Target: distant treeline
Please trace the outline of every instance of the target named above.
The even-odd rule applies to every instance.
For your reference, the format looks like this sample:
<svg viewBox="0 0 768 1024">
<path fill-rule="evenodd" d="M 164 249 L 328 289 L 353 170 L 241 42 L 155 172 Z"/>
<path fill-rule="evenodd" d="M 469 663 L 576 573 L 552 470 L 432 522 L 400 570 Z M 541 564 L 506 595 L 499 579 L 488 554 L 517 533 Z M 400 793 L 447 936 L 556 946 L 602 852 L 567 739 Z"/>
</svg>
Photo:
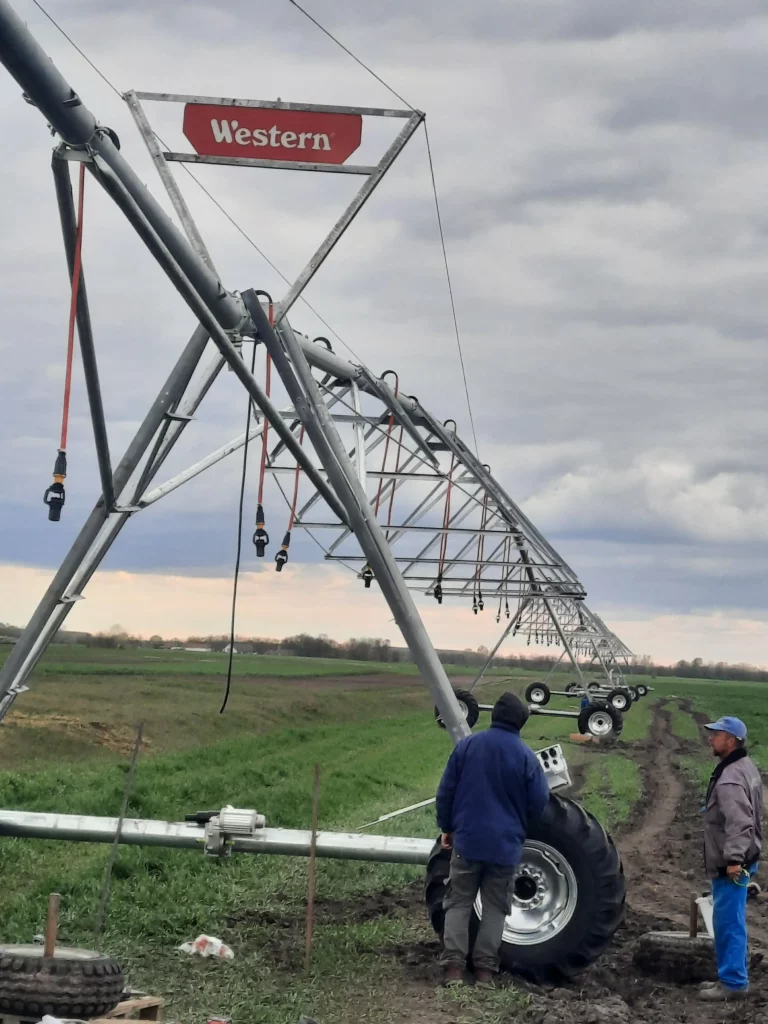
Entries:
<svg viewBox="0 0 768 1024">
<path fill-rule="evenodd" d="M 410 652 L 405 648 L 393 647 L 387 639 L 360 637 L 338 642 L 323 634 L 318 636 L 302 633 L 281 639 L 238 636 L 235 643 L 235 652 L 243 654 L 264 654 L 377 662 L 412 662 Z M 168 639 L 156 634 L 147 639 L 131 635 L 117 625 L 107 632 L 95 634 L 63 630 L 56 634 L 56 642 L 104 648 L 147 648 L 166 649 L 203 648 L 220 652 L 229 649 L 229 635 L 199 635 Z M 708 662 L 698 657 L 691 661 L 681 660 L 672 665 L 656 665 L 648 655 L 633 657 L 630 665 L 621 667 L 632 674 L 723 680 L 768 682 L 768 670 L 742 663 Z M 549 671 L 554 657 L 552 649 L 545 649 L 495 657 L 492 664 L 497 667 L 521 668 L 545 673 Z M 474 650 L 437 650 L 442 663 L 472 668 L 482 665 L 490 654 L 487 647 L 481 646 Z M 17 627 L 0 622 L 0 642 L 12 642 L 22 631 Z M 590 662 L 582 661 L 582 667 L 586 669 Z"/>
</svg>

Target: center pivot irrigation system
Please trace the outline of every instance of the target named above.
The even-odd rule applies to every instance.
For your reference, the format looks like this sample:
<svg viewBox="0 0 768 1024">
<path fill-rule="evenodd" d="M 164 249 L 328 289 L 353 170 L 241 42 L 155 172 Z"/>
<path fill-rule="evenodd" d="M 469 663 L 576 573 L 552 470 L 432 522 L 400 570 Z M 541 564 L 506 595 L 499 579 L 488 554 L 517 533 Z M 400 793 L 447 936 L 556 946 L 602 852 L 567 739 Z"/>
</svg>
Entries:
<svg viewBox="0 0 768 1024">
<path fill-rule="evenodd" d="M 439 421 L 403 388 L 397 372 L 375 373 L 338 357 L 324 339 L 311 340 L 291 328 L 287 314 L 424 118 L 419 111 L 309 105 L 127 92 L 127 102 L 183 228 L 180 232 L 129 165 L 113 130 L 101 125 L 48 58 L 6 0 L 0 0 L 0 60 L 58 137 L 53 155 L 53 172 L 72 284 L 73 303 L 103 491 L 0 673 L 0 720 L 27 686 L 30 674 L 122 529 L 135 515 L 252 441 L 261 445 L 259 498 L 254 539 L 258 557 L 271 545 L 262 497 L 265 473 L 284 494 L 289 513 L 274 567 L 284 568 L 294 530 L 304 530 L 326 555 L 356 572 L 363 592 L 375 583 L 381 590 L 436 705 L 436 713 L 455 743 L 470 733 L 467 699 L 459 703 L 418 613 L 411 590 L 442 600 L 455 597 L 505 623 L 504 632 L 474 685 L 480 682 L 496 651 L 510 634 L 559 648 L 577 676 L 579 693 L 587 689 L 578 656 L 600 665 L 602 694 L 619 685 L 630 652 L 585 604 L 585 590 L 575 574 L 458 435 L 454 421 Z M 198 324 L 116 468 L 112 468 L 80 247 L 83 227 L 75 205 L 68 167 L 79 163 L 113 200 L 187 304 Z M 228 291 L 223 285 L 170 168 L 180 161 L 362 175 L 359 192 L 286 294 L 277 304 L 261 290 Z M 540 978 L 570 977 L 598 957 L 623 918 L 624 882 L 617 851 L 599 823 L 578 805 L 553 793 L 548 809 L 531 830 L 520 867 L 504 935 L 503 963 Z M 225 808 L 221 813 L 194 815 L 184 824 L 0 811 L 0 835 L 184 847 L 220 857 L 235 852 L 308 855 L 310 832 L 269 828 L 259 813 Z M 247 391 L 248 420 L 244 433 L 167 482 L 156 484 L 157 474 L 226 364 Z M 441 931 L 448 856 L 429 840 L 324 832 L 318 835 L 318 856 L 427 864 L 426 902 L 435 928 Z M 149 126 L 144 102 L 184 103 L 184 131 L 195 153 L 169 152 Z M 360 144 L 363 118 L 392 118 L 403 127 L 378 164 L 360 166 L 344 163 Z M 567 770 L 558 747 L 539 753 L 553 790 L 568 783 Z M 65 462 L 59 457 L 47 498 L 54 520 L 62 512 Z M 576 718 L 578 711 L 552 711 L 533 704 L 532 713 Z M 606 702 L 589 706 L 605 714 Z"/>
</svg>

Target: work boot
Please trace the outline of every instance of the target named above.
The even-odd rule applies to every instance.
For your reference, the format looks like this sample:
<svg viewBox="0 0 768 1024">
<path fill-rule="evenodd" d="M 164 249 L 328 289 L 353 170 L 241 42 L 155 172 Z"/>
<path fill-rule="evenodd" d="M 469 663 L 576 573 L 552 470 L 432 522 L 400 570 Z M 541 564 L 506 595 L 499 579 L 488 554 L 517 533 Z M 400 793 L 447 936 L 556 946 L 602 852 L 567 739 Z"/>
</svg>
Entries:
<svg viewBox="0 0 768 1024">
<path fill-rule="evenodd" d="M 475 968 L 474 972 L 475 982 L 475 986 L 486 987 L 490 987 L 494 985 L 495 976 L 492 971 L 484 968 Z"/>
<path fill-rule="evenodd" d="M 718 982 L 709 988 L 702 988 L 699 992 L 699 999 L 710 1002 L 722 1002 L 742 1000 L 747 998 L 749 991 L 748 987 L 741 989 L 730 989 Z"/>
<path fill-rule="evenodd" d="M 443 968 L 443 978 L 442 982 L 443 986 L 448 987 L 454 985 L 462 984 L 464 980 L 464 969 L 461 965 L 449 964 Z"/>
</svg>

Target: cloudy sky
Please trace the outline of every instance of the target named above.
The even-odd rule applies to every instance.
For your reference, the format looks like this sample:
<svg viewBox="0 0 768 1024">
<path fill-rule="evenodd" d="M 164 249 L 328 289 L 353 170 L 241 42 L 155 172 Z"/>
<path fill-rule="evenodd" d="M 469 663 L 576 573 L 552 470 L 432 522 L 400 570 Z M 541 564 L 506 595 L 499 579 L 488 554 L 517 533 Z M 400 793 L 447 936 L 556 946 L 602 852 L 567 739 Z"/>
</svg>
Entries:
<svg viewBox="0 0 768 1024">
<path fill-rule="evenodd" d="M 683 656 L 768 663 L 764 640 L 768 609 L 768 414 L 765 409 L 765 325 L 768 320 L 768 215 L 765 208 L 768 17 L 759 1 L 507 0 L 354 3 L 350 0 L 307 0 L 313 13 L 410 102 L 427 113 L 481 456 L 585 582 L 591 604 L 635 651 L 669 661 Z M 4 482 L 0 524 L 0 621 L 25 620 L 93 501 L 97 479 L 79 368 L 73 398 L 67 505 L 60 525 L 49 524 L 40 498 L 49 481 L 58 438 L 67 318 L 67 280 L 49 169 L 51 140 L 40 114 L 21 100 L 16 83 L 0 71 L 4 150 L 0 170 L 0 457 Z M 397 102 L 285 0 L 118 4 L 111 0 L 49 0 L 49 10 L 118 88 L 378 106 Z M 307 294 L 319 312 L 374 371 L 397 367 L 406 390 L 470 436 L 437 232 L 423 133 L 418 133 Z M 68 623 L 85 629 L 116 624 L 141 632 L 225 631 L 234 539 L 238 465 L 226 463 L 132 521 Z M 85 263 L 113 449 L 120 453 L 193 327 L 189 313 L 125 224 L 91 181 L 86 200 Z M 199 177 L 285 275 L 295 275 L 358 185 L 344 177 L 200 167 Z M 240 629 L 281 636 L 304 628 L 342 638 L 363 632 L 397 637 L 381 600 L 354 580 L 316 563 L 309 548 L 302 548 L 280 579 L 247 556 Z M 118 130 L 126 156 L 159 196 L 160 187 L 126 107 L 28 0 L 16 0 L 16 9 L 101 122 Z M 283 290 L 281 280 L 181 171 L 179 178 L 227 287 Z M 223 375 L 168 465 L 169 474 L 239 432 L 245 412 L 231 376 Z M 429 602 L 424 611 L 437 644 L 492 644 L 495 622 Z M 180 107 L 156 104 L 147 113 L 171 148 L 184 148 Z M 390 138 L 383 127 L 367 123 L 361 157 L 378 156 Z M 301 306 L 292 321 L 311 336 L 328 331 Z"/>
</svg>

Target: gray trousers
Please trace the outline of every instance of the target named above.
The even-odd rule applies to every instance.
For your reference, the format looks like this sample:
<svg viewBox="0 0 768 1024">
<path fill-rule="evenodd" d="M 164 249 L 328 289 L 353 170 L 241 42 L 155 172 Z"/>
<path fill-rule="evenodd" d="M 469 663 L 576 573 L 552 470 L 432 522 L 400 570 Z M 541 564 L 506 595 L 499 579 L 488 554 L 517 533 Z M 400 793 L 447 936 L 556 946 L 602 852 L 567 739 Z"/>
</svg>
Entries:
<svg viewBox="0 0 768 1024">
<path fill-rule="evenodd" d="M 479 891 L 482 899 L 482 915 L 472 953 L 474 966 L 496 973 L 499 967 L 499 955 L 505 919 L 509 911 L 516 868 L 468 861 L 454 850 L 452 854 L 447 892 L 443 902 L 445 913 L 442 962 L 447 965 L 465 965 L 469 952 L 469 926 L 476 897 Z"/>
</svg>

